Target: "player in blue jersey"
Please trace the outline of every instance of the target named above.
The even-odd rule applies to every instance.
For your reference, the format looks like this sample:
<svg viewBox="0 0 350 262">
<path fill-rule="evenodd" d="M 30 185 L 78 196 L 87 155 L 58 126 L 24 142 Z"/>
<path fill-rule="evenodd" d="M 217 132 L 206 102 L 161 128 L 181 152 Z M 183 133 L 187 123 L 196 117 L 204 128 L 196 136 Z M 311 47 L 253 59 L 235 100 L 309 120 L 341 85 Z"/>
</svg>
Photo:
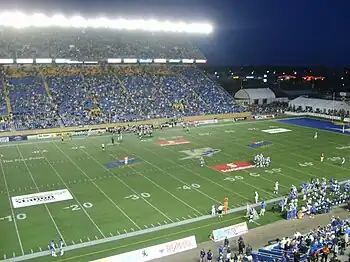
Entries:
<svg viewBox="0 0 350 262">
<path fill-rule="evenodd" d="M 206 254 L 203 248 L 200 252 L 200 262 L 203 262 Z"/>
<path fill-rule="evenodd" d="M 57 257 L 56 252 L 56 247 L 54 241 L 55 240 L 51 240 L 49 246 L 49 248 L 51 252 L 51 256 L 56 257 Z"/>
<path fill-rule="evenodd" d="M 207 253 L 207 260 L 208 262 L 212 262 L 213 256 L 213 255 L 210 249 L 209 250 Z"/>
</svg>

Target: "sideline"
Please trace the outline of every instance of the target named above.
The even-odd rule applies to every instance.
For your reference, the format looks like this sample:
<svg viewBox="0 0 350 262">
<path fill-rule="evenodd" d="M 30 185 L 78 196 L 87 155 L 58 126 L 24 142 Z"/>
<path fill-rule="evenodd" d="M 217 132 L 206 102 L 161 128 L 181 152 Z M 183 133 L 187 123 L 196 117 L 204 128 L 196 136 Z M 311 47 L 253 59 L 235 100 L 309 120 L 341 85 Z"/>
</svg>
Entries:
<svg viewBox="0 0 350 262">
<path fill-rule="evenodd" d="M 172 228 L 179 226 L 187 225 L 193 223 L 198 222 L 212 218 L 214 218 L 210 215 L 201 216 L 196 218 L 189 219 L 182 221 L 160 226 L 156 226 L 156 227 L 128 233 L 102 239 L 96 240 L 91 241 L 73 245 L 70 245 L 65 248 L 65 251 L 69 251 L 101 244 L 132 237 L 143 235 L 149 233 L 155 232 L 161 230 Z M 38 252 L 37 253 L 29 254 L 23 256 L 2 260 L 0 261 L 7 262 L 23 261 L 49 255 L 49 250 L 46 251 Z M 229 214 L 231 214 L 246 210 L 246 206 L 240 206 L 242 207 L 235 208 L 228 211 Z M 268 204 L 277 202 L 283 199 L 285 197 L 279 197 L 264 201 Z M 260 206 L 260 204 L 255 204 L 250 207 L 256 207 Z"/>
<path fill-rule="evenodd" d="M 204 125 L 196 127 L 194 128 L 212 128 L 228 126 L 243 125 L 255 123 L 271 122 L 273 121 L 277 122 L 282 119 L 276 118 L 275 119 L 259 120 L 255 120 L 249 121 L 251 120 L 240 121 L 233 123 L 234 122 L 219 124 L 212 124 Z M 10 147 L 20 145 L 28 145 L 40 143 L 50 143 L 54 141 L 59 141 L 59 136 L 58 138 L 38 140 L 33 140 L 33 142 L 26 142 L 29 140 L 22 141 L 18 143 L 10 142 L 9 142 L 5 144 L 0 144 L 0 148 L 5 147 Z M 89 138 L 98 138 L 109 135 L 107 134 L 102 134 L 104 135 L 99 135 L 89 136 Z M 88 137 L 86 136 L 80 136 L 78 137 L 73 137 L 73 140 L 78 140 L 85 139 Z M 166 131 L 168 130 L 181 129 L 181 127 L 173 127 L 175 128 L 163 129 Z M 282 118 L 288 120 L 297 119 L 301 117 L 292 117 L 290 118 Z M 122 135 L 127 135 L 125 136 L 132 135 L 129 133 L 125 133 Z M 160 129 L 156 130 L 157 131 Z"/>
</svg>

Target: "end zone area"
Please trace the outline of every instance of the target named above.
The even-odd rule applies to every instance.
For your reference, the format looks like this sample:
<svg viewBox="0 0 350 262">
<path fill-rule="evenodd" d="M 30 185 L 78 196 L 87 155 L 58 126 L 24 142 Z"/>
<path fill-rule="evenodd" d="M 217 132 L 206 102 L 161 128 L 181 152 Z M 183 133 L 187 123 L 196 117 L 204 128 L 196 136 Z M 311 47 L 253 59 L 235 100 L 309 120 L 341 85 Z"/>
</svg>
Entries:
<svg viewBox="0 0 350 262">
<path fill-rule="evenodd" d="M 350 135 L 350 127 L 348 122 L 348 125 L 344 125 L 343 123 L 339 123 L 339 121 L 335 122 L 319 119 L 303 117 L 302 118 L 284 119 L 280 120 L 280 122 L 285 123 L 306 127 L 319 129 L 338 133 L 343 133 L 349 135 Z"/>
<path fill-rule="evenodd" d="M 180 129 L 169 129 L 154 132 L 154 138 L 142 141 L 133 135 L 126 135 L 123 141 L 119 144 L 107 146 L 105 153 L 101 149 L 101 144 L 109 144 L 110 136 L 100 136 L 85 138 L 78 138 L 64 142 L 53 140 L 38 142 L 17 142 L 0 144 L 1 163 L 0 176 L 0 231 L 7 236 L 0 240 L 0 259 L 9 259 L 46 250 L 50 240 L 62 237 L 68 246 L 91 242 L 97 240 L 106 240 L 118 236 L 128 237 L 139 231 L 168 225 L 208 215 L 212 204 L 221 204 L 225 197 L 229 197 L 229 205 L 231 209 L 243 206 L 254 201 L 254 192 L 258 190 L 261 200 L 267 200 L 287 194 L 292 184 L 297 185 L 316 177 L 335 178 L 339 180 L 348 179 L 349 166 L 340 166 L 340 157 L 350 157 L 348 136 L 320 130 L 318 140 L 313 139 L 315 130 L 277 121 L 265 121 L 239 122 L 235 124 L 211 125 L 193 128 L 188 133 Z M 197 226 L 202 228 L 195 233 L 198 242 L 206 241 L 211 230 L 230 224 L 235 224 L 242 219 L 241 214 L 230 214 L 222 220 L 214 218 L 179 227 L 166 229 L 170 232 L 182 232 L 183 236 L 166 235 L 164 230 L 95 246 L 67 252 L 60 260 L 83 261 L 92 260 L 84 254 L 94 253 L 93 259 L 141 248 L 130 245 L 131 242 L 149 246 L 188 236 Z M 271 157 L 272 161 L 271 167 L 263 168 L 250 167 L 255 154 L 261 154 Z M 31 201 L 32 205 L 16 208 L 12 205 L 12 197 L 20 198 L 33 193 L 36 199 Z M 52 198 L 51 193 L 59 190 L 67 190 L 73 198 L 54 202 L 47 202 L 45 198 Z M 281 218 L 270 213 L 258 223 L 264 224 Z M 280 185 L 280 196 L 273 195 L 273 186 L 277 180 Z M 324 153 L 327 161 L 320 163 L 319 154 Z M 200 166 L 199 157 L 205 157 L 205 167 Z M 249 163 L 249 168 L 241 168 L 238 163 Z M 225 167 L 226 172 L 214 169 L 218 166 Z M 289 132 L 262 131 L 287 129 Z M 43 257 L 35 261 L 46 261 L 51 257 Z M 130 161 L 126 165 L 123 160 L 126 156 Z M 115 250 L 116 245 L 121 247 Z"/>
</svg>

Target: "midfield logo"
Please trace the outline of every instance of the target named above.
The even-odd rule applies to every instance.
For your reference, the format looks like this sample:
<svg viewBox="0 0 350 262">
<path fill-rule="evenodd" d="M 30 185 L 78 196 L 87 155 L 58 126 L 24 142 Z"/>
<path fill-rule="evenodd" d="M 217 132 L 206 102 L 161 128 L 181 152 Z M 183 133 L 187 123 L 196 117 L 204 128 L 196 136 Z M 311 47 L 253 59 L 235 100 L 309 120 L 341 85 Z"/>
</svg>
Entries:
<svg viewBox="0 0 350 262">
<path fill-rule="evenodd" d="M 207 148 L 203 148 L 188 150 L 181 151 L 179 152 L 183 153 L 187 155 L 187 157 L 181 158 L 181 160 L 198 158 L 203 157 L 211 157 L 215 154 L 221 151 L 222 150 L 210 148 L 211 147 L 205 147 Z"/>
<path fill-rule="evenodd" d="M 236 171 L 248 169 L 253 168 L 255 168 L 255 165 L 250 162 L 234 162 L 226 164 L 222 164 L 215 166 L 211 167 L 215 170 L 224 173 L 228 173 Z"/>
</svg>

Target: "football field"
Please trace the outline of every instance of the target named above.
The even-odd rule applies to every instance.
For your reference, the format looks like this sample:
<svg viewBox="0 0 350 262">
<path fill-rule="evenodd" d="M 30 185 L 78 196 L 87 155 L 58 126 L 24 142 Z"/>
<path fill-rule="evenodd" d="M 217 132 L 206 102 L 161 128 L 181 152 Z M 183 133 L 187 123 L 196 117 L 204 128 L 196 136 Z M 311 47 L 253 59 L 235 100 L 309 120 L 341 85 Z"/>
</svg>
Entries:
<svg viewBox="0 0 350 262">
<path fill-rule="evenodd" d="M 140 231 L 208 215 L 211 206 L 221 204 L 224 198 L 228 196 L 230 208 L 236 208 L 254 202 L 254 191 L 258 192 L 261 200 L 267 200 L 285 195 L 290 191 L 291 185 L 299 185 L 313 178 L 335 178 L 341 181 L 349 178 L 350 165 L 341 166 L 341 156 L 350 160 L 350 140 L 348 135 L 329 132 L 273 121 L 241 122 L 191 128 L 189 132 L 177 128 L 155 131 L 153 138 L 140 139 L 134 135 L 125 134 L 121 142 L 112 145 L 110 136 L 106 135 L 86 138 L 80 137 L 62 142 L 58 140 L 31 142 L 16 142 L 0 145 L 0 231 L 2 236 L 0 240 L 0 260 L 12 258 L 47 250 L 50 240 L 57 242 L 61 237 L 68 246 Z M 254 156 L 261 153 L 272 158 L 272 165 L 267 168 L 256 168 L 252 163 Z M 45 199 L 25 199 L 24 195 L 54 191 L 55 200 Z M 273 194 L 273 186 L 277 180 L 280 185 L 279 195 Z M 199 156 L 205 157 L 205 167 L 200 167 Z M 321 163 L 319 155 L 325 153 L 325 162 Z M 106 152 L 100 150 L 103 142 L 106 146 Z M 315 131 L 319 132 L 318 139 L 313 139 Z M 128 165 L 124 164 L 124 156 L 129 158 Z"/>
</svg>

